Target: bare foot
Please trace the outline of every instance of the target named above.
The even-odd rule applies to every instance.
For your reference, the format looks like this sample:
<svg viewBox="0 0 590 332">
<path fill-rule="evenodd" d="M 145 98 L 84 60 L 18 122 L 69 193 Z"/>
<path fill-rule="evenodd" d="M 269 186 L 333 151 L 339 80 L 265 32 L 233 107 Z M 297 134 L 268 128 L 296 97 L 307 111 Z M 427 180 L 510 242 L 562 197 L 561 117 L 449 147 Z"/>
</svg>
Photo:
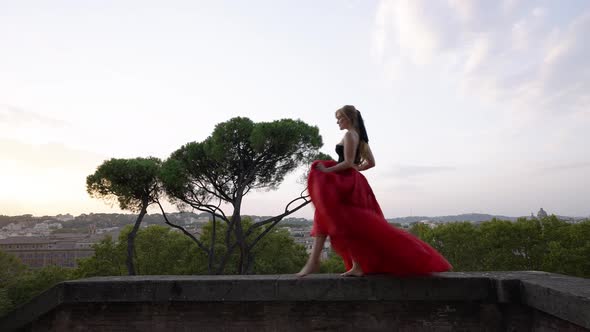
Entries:
<svg viewBox="0 0 590 332">
<path fill-rule="evenodd" d="M 299 277 L 303 277 L 309 274 L 319 272 L 320 265 L 319 262 L 307 262 L 305 266 L 302 268 L 300 272 L 296 273 L 296 276 Z"/>
<path fill-rule="evenodd" d="M 339 276 L 346 277 L 350 276 L 355 277 L 362 277 L 364 274 L 360 267 L 353 267 L 348 271 L 344 273 L 343 273 Z"/>
</svg>

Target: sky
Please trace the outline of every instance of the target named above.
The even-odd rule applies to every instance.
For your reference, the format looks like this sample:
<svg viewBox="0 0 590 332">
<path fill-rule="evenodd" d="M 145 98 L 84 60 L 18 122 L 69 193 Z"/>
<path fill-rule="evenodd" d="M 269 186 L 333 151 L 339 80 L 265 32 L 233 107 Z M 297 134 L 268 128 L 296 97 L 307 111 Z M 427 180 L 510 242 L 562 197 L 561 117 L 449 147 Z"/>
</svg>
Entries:
<svg viewBox="0 0 590 332">
<path fill-rule="evenodd" d="M 590 3 L 586 0 L 382 0 L 120 1 L 0 1 L 0 215 L 120 212 L 116 207 L 87 195 L 84 181 L 105 159 L 155 156 L 164 159 L 185 143 L 205 140 L 216 124 L 240 115 L 258 122 L 287 118 L 300 119 L 319 128 L 325 144 L 321 151 L 336 157 L 334 147 L 343 134 L 335 123 L 334 111 L 345 104 L 353 104 L 362 112 L 377 166 L 365 172 L 386 217 L 455 215 L 470 212 L 522 217 L 543 208 L 549 213 L 571 216 L 590 216 L 590 66 Z M 245 196 L 243 214 L 276 215 L 304 188 L 299 180 L 304 168 L 289 175 L 278 190 L 253 192 Z M 311 218 L 314 210 L 309 205 L 293 216 Z"/>
</svg>

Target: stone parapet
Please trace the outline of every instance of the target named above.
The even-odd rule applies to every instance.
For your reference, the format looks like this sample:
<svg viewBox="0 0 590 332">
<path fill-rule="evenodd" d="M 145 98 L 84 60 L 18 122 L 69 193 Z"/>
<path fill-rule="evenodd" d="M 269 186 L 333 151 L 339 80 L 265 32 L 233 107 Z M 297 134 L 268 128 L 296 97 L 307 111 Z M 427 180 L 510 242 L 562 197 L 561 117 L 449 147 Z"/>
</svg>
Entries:
<svg viewBox="0 0 590 332">
<path fill-rule="evenodd" d="M 588 331 L 590 327 L 590 280 L 543 272 L 528 271 L 524 272 L 501 272 L 439 273 L 429 277 L 399 278 L 387 276 L 368 276 L 360 278 L 346 278 L 335 275 L 321 274 L 298 278 L 292 275 L 200 276 L 141 276 L 88 278 L 60 283 L 0 320 L 0 331 L 102 331 L 106 330 L 177 331 L 242 331 L 246 330 L 279 331 L 333 330 L 442 331 Z"/>
</svg>

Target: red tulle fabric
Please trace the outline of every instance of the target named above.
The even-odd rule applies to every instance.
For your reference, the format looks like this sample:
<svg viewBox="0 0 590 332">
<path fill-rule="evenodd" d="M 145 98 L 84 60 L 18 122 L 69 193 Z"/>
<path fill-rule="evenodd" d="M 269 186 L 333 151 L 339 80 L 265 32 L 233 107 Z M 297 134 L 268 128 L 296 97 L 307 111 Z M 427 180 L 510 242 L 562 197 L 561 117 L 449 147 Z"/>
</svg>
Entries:
<svg viewBox="0 0 590 332">
<path fill-rule="evenodd" d="M 351 268 L 353 259 L 359 264 L 365 274 L 390 274 L 398 276 L 412 276 L 427 275 L 433 272 L 444 272 L 453 268 L 444 257 L 429 245 L 410 233 L 388 224 L 365 177 L 359 172 L 353 169 L 336 172 L 324 173 L 315 168 L 316 164 L 322 162 L 327 168 L 337 163 L 332 161 L 315 161 L 312 165 L 308 179 L 308 190 L 315 208 L 314 222 L 311 236 L 329 235 L 332 248 L 343 258 L 347 270 Z"/>
</svg>

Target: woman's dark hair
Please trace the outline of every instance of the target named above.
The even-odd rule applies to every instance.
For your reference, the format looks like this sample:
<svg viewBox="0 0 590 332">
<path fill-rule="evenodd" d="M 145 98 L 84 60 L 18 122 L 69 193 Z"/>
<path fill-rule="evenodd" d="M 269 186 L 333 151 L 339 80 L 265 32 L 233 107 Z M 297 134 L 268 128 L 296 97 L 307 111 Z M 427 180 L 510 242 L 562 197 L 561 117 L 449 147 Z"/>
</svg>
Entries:
<svg viewBox="0 0 590 332">
<path fill-rule="evenodd" d="M 352 105 L 345 105 L 336 111 L 336 114 L 340 113 L 341 114 L 351 121 L 353 129 L 359 134 L 360 141 L 359 142 L 359 147 L 360 163 L 368 159 L 368 141 L 369 141 L 365 126 L 364 121 L 359 111 Z"/>
</svg>

